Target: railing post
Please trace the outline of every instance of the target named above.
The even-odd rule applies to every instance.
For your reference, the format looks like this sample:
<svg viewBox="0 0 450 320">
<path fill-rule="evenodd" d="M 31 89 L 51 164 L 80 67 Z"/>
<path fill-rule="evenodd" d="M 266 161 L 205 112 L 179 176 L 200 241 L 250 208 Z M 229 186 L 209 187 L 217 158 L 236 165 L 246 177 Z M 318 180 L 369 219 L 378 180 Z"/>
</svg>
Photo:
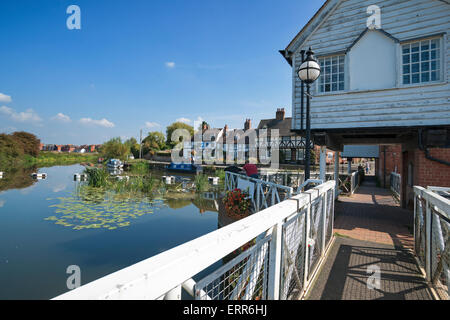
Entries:
<svg viewBox="0 0 450 320">
<path fill-rule="evenodd" d="M 269 275 L 268 284 L 268 296 L 269 300 L 279 300 L 280 289 L 281 267 L 282 236 L 282 221 L 279 221 L 273 228 L 271 241 L 270 244 Z"/>
</svg>

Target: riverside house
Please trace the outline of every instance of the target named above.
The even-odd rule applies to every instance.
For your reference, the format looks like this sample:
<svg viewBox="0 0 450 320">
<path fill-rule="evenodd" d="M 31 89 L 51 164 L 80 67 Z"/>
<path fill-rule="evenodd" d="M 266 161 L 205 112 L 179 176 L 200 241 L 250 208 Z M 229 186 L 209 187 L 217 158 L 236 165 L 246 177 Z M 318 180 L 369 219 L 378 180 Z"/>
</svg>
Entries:
<svg viewBox="0 0 450 320">
<path fill-rule="evenodd" d="M 337 151 L 343 151 L 343 145 L 401 145 L 402 172 L 401 197 L 404 206 L 413 199 L 413 185 L 450 187 L 450 56 L 449 52 L 450 6 L 449 1 L 433 0 L 395 0 L 374 1 L 352 0 L 328 0 L 292 40 L 281 53 L 292 68 L 293 130 L 299 130 L 304 119 L 301 113 L 301 81 L 296 74 L 302 62 L 302 54 L 311 47 L 321 67 L 321 77 L 311 85 L 311 122 L 312 136 L 315 144 Z"/>
</svg>

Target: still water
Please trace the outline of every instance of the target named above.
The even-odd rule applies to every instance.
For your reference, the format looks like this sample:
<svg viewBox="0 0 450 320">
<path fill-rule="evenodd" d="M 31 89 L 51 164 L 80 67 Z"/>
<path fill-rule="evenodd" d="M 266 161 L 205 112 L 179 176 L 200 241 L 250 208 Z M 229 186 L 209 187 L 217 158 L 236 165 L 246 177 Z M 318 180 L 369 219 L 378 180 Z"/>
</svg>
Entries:
<svg viewBox="0 0 450 320">
<path fill-rule="evenodd" d="M 202 200 L 170 199 L 162 198 L 141 202 L 140 200 L 125 202 L 113 198 L 102 201 L 85 201 L 76 192 L 80 184 L 74 181 L 74 174 L 82 172 L 84 168 L 78 165 L 63 167 L 42 168 L 38 171 L 49 174 L 46 180 L 33 180 L 26 171 L 14 175 L 6 173 L 0 181 L 0 299 L 49 299 L 68 291 L 66 281 L 69 276 L 66 272 L 68 265 L 78 265 L 81 270 L 81 284 L 87 283 L 215 230 L 218 228 L 218 214 L 214 208 L 214 201 Z M 94 212 L 100 212 L 104 222 L 92 217 Z M 80 224 L 80 215 L 84 220 Z"/>
</svg>

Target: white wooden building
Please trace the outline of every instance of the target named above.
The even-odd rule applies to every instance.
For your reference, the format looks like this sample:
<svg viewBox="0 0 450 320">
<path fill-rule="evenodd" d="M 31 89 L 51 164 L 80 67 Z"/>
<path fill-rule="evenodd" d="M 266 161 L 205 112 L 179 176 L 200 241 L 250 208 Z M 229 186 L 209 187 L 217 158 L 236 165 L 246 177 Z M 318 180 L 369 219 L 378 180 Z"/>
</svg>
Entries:
<svg viewBox="0 0 450 320">
<path fill-rule="evenodd" d="M 311 47 L 322 68 L 322 76 L 312 85 L 311 126 L 317 144 L 325 144 L 336 150 L 342 150 L 343 144 L 394 143 L 417 140 L 417 128 L 446 127 L 450 125 L 449 81 L 450 57 L 449 51 L 450 11 L 450 2 L 445 0 L 328 0 L 301 31 L 281 53 L 292 66 L 293 102 L 293 128 L 298 130 L 301 126 L 300 97 L 301 82 L 296 74 L 301 63 L 301 51 Z"/>
</svg>

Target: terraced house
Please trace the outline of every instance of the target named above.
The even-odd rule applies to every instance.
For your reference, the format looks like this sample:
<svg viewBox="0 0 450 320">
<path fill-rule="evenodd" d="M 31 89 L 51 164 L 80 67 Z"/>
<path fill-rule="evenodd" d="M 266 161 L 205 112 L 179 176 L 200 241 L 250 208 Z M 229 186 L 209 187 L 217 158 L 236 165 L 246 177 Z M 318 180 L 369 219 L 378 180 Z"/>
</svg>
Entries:
<svg viewBox="0 0 450 320">
<path fill-rule="evenodd" d="M 311 86 L 311 129 L 314 143 L 341 152 L 344 145 L 384 145 L 401 144 L 402 167 L 400 172 L 402 176 L 401 195 L 404 206 L 412 199 L 412 185 L 450 187 L 450 88 L 449 81 L 450 57 L 449 52 L 450 2 L 445 0 L 328 0 L 287 46 L 281 53 L 292 67 L 292 129 L 299 131 L 305 126 L 305 118 L 301 106 L 301 82 L 297 74 L 304 52 L 311 47 L 321 67 L 321 77 Z"/>
</svg>

